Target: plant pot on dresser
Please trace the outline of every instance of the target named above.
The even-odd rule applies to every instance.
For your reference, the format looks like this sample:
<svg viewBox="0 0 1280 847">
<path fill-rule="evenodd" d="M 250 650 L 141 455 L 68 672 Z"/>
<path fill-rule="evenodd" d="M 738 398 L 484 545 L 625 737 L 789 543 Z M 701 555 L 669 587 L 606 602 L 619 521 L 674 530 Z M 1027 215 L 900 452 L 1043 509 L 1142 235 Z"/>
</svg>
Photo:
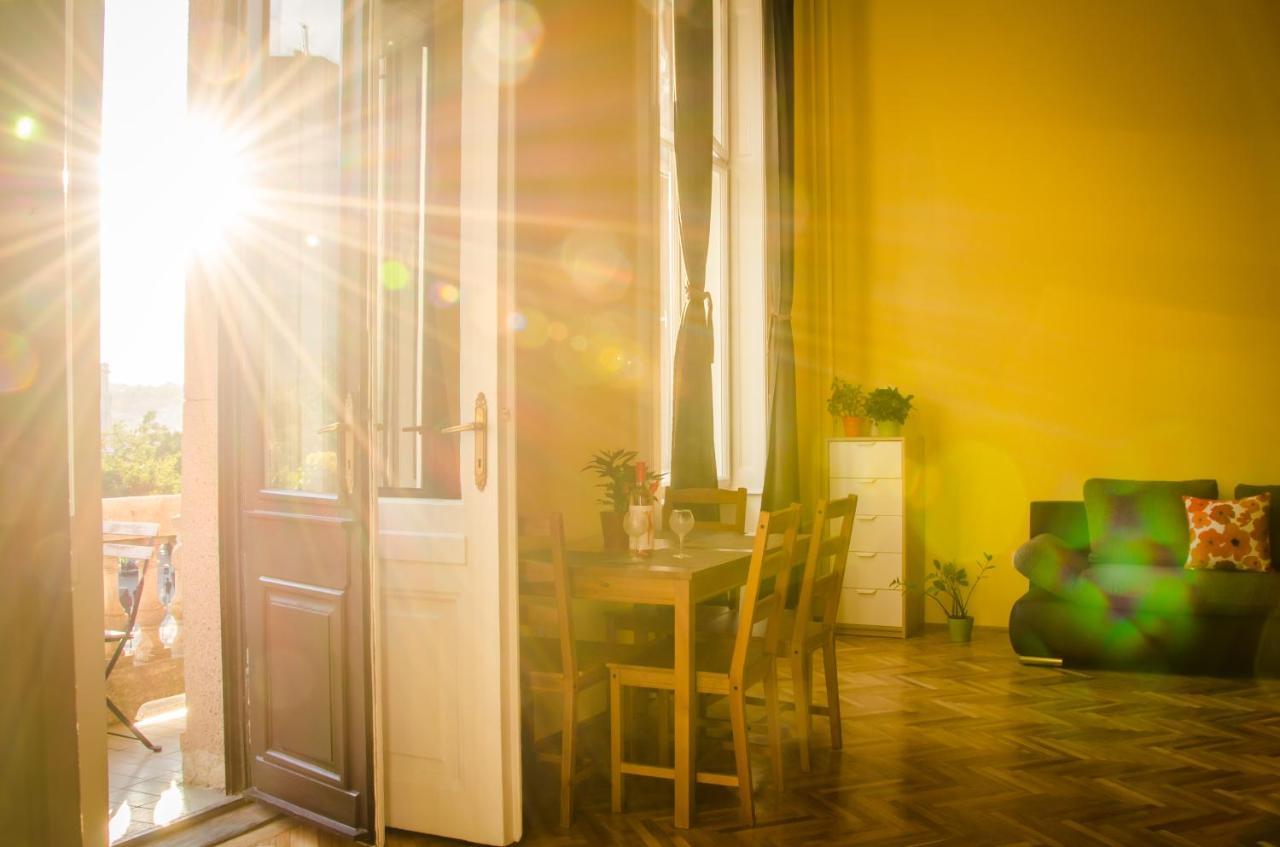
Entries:
<svg viewBox="0 0 1280 847">
<path fill-rule="evenodd" d="M 861 633 L 903 637 L 916 634 L 924 624 L 923 597 L 915 592 L 902 592 L 889 586 L 895 578 L 917 585 L 922 577 L 923 522 L 918 502 L 921 460 L 913 440 L 897 437 L 829 438 L 827 457 L 828 497 L 835 499 L 854 494 L 859 498 L 842 592 L 839 620 L 842 629 Z"/>
</svg>

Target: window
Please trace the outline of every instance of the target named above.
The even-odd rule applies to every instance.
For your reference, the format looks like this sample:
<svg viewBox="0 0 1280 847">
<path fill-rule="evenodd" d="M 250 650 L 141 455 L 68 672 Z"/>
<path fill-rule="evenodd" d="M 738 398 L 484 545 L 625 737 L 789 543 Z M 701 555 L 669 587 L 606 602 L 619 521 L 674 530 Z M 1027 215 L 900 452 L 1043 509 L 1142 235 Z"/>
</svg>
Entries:
<svg viewBox="0 0 1280 847">
<path fill-rule="evenodd" d="M 705 286 L 712 299 L 716 357 L 712 369 L 717 469 L 721 484 L 741 485 L 758 494 L 764 475 L 765 402 L 764 225 L 762 20 L 759 3 L 748 0 L 713 0 L 714 64 L 712 211 Z M 660 458 L 662 470 L 670 472 L 674 351 L 685 302 L 686 271 L 681 254 L 674 137 L 674 115 L 676 78 L 673 0 L 663 0 L 658 4 L 659 186 L 659 264 L 661 280 L 660 408 Z"/>
</svg>

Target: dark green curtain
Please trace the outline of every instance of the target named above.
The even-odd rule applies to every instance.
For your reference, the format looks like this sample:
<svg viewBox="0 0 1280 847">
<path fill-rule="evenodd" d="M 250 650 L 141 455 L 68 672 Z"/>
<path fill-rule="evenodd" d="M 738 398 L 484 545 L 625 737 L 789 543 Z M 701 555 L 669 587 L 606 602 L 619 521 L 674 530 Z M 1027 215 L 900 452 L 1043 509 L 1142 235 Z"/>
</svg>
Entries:
<svg viewBox="0 0 1280 847">
<path fill-rule="evenodd" d="M 713 341 L 712 304 L 705 288 L 705 280 L 711 216 L 713 137 L 713 16 L 711 0 L 689 0 L 675 4 L 675 145 L 681 243 L 687 279 L 687 300 L 678 334 L 673 363 L 674 376 L 671 475 L 672 487 L 716 487 L 718 480 L 715 457 L 712 382 Z"/>
<path fill-rule="evenodd" d="M 766 256 L 766 292 L 769 311 L 767 337 L 769 427 L 762 509 L 779 509 L 800 500 L 799 462 L 794 342 L 791 318 L 794 282 L 794 0 L 764 0 L 764 36 L 767 235 Z"/>
</svg>

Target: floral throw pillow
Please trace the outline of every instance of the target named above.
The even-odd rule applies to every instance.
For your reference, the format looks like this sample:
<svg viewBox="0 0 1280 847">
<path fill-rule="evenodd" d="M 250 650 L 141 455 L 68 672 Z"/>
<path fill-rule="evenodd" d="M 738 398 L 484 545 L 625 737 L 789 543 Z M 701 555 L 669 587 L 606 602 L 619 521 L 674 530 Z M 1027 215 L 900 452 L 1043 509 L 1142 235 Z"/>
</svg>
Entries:
<svg viewBox="0 0 1280 847">
<path fill-rule="evenodd" d="M 1263 493 L 1255 496 L 1233 500 L 1214 500 L 1183 496 L 1190 530 L 1190 547 L 1186 569 L 1220 569 L 1264 572 L 1272 570 L 1271 561 L 1269 513 L 1271 502 L 1270 493 Z"/>
</svg>

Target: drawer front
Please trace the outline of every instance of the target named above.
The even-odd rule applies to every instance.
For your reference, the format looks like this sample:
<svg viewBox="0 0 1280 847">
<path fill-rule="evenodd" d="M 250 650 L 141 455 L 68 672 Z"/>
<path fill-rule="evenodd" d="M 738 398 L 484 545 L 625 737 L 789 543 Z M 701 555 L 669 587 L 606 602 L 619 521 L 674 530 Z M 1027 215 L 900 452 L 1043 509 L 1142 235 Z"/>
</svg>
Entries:
<svg viewBox="0 0 1280 847">
<path fill-rule="evenodd" d="M 865 479 L 843 478 L 832 478 L 830 482 L 830 497 L 835 500 L 852 494 L 858 496 L 857 515 L 889 515 L 894 516 L 903 514 L 903 484 L 901 478 L 875 478 Z"/>
<path fill-rule="evenodd" d="M 882 589 L 887 588 L 894 579 L 902 577 L 903 557 L 901 553 L 852 552 L 848 556 L 843 586 L 851 588 L 871 588 Z"/>
<path fill-rule="evenodd" d="M 898 591 L 887 589 L 867 589 L 843 588 L 838 618 L 839 623 L 866 626 L 899 627 L 903 626 L 902 611 L 902 597 Z"/>
<path fill-rule="evenodd" d="M 851 550 L 861 552 L 902 553 L 903 520 L 901 516 L 889 515 L 872 515 L 862 514 L 860 508 L 854 522 L 851 541 Z"/>
<path fill-rule="evenodd" d="M 901 478 L 903 474 L 903 443 L 899 441 L 834 441 L 829 443 L 830 477 L 835 478 Z"/>
</svg>

